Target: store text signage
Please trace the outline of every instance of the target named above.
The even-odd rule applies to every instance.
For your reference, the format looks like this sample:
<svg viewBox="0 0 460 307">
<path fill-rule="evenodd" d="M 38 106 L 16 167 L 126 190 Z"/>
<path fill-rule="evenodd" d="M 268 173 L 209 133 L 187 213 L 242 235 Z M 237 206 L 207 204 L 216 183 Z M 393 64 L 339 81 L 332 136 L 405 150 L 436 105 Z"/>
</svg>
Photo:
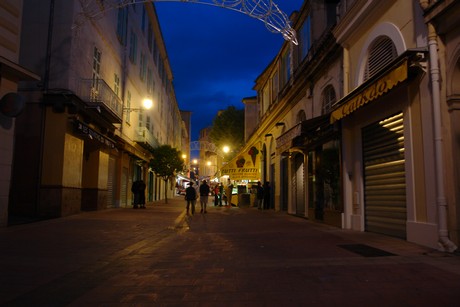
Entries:
<svg viewBox="0 0 460 307">
<path fill-rule="evenodd" d="M 261 153 L 257 146 L 251 146 L 248 150 L 241 152 L 233 159 L 224 166 L 221 170 L 222 176 L 228 175 L 230 179 L 239 181 L 242 180 L 248 180 L 255 181 L 260 180 L 260 165 Z"/>
<path fill-rule="evenodd" d="M 345 117 L 366 104 L 380 97 L 402 82 L 406 80 L 408 75 L 407 60 L 404 60 L 402 64 L 372 84 L 366 87 L 354 95 L 345 103 L 331 113 L 330 122 L 333 123 Z"/>
<path fill-rule="evenodd" d="M 276 143 L 277 145 L 276 149 L 278 154 L 282 154 L 281 153 L 290 149 L 292 145 L 292 140 L 296 137 L 301 135 L 301 124 L 298 124 L 292 128 L 276 139 Z"/>
<path fill-rule="evenodd" d="M 115 148 L 115 144 L 111 141 L 100 134 L 93 130 L 83 123 L 78 121 L 76 123 L 76 129 L 81 133 L 89 135 L 91 139 L 95 140 L 99 142 L 104 145 L 108 146 L 110 148 Z"/>
</svg>

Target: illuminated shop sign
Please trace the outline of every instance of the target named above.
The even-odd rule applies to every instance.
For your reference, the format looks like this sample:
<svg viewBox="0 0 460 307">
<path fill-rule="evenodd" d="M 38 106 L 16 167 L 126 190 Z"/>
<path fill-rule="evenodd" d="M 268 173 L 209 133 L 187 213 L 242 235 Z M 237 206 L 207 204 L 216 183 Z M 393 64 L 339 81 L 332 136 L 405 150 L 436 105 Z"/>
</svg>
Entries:
<svg viewBox="0 0 460 307">
<path fill-rule="evenodd" d="M 399 84 L 407 79 L 408 75 L 407 58 L 400 65 L 373 83 L 367 86 L 355 94 L 351 94 L 349 98 L 347 97 L 344 98 L 345 103 L 331 113 L 330 122 L 333 123 L 347 116 L 361 107 L 385 94 Z"/>
</svg>

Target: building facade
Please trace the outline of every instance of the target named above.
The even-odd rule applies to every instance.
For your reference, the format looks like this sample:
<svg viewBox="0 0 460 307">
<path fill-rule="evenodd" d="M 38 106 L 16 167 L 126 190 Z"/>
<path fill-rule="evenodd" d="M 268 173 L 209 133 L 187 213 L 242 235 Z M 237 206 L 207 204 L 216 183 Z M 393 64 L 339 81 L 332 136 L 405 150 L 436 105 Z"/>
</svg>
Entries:
<svg viewBox="0 0 460 307">
<path fill-rule="evenodd" d="M 0 151 L 0 173 L 2 174 L 0 180 L 0 227 L 8 225 L 8 206 L 10 193 L 14 140 L 16 122 L 15 118 L 21 114 L 25 105 L 25 100 L 23 96 L 18 93 L 18 83 L 25 80 L 40 80 L 39 76 L 19 64 L 20 41 L 23 1 L 2 1 L 0 5 L 0 108 Z"/>
<path fill-rule="evenodd" d="M 261 181 L 271 181 L 273 209 L 351 230 L 372 232 L 401 238 L 411 242 L 447 251 L 455 251 L 459 241 L 458 177 L 458 128 L 457 121 L 458 101 L 456 91 L 459 51 L 457 12 L 459 8 L 458 1 L 305 1 L 301 9 L 290 17 L 297 34 L 299 46 L 284 43 L 277 56 L 256 80 L 259 114 L 255 130 L 247 140 L 245 150 L 255 144 L 261 148 Z"/>
<path fill-rule="evenodd" d="M 146 195 L 148 201 L 164 199 L 164 182 L 149 169 L 152 149 L 165 143 L 181 150 L 184 126 L 175 96 L 172 82 L 173 78 L 156 14 L 155 7 L 152 3 L 131 4 L 123 7 L 110 8 L 102 1 L 71 1 L 51 0 L 45 1 L 25 0 L 23 16 L 20 63 L 36 71 L 42 78 L 42 82 L 25 82 L 21 84 L 21 93 L 27 97 L 25 111 L 18 119 L 9 210 L 10 214 L 43 217 L 57 217 L 77 213 L 83 210 L 96 210 L 111 207 L 130 207 L 132 202 L 131 186 L 133 181 L 143 179 L 147 186 Z M 168 193 L 174 194 L 173 184 L 169 185 Z"/>
<path fill-rule="evenodd" d="M 430 66 L 436 87 L 439 91 L 439 96 L 433 98 L 433 103 L 439 107 L 439 119 L 443 128 L 438 131 L 439 154 L 442 158 L 439 167 L 444 171 L 440 174 L 444 179 L 438 187 L 445 193 L 439 195 L 438 207 L 447 209 L 441 211 L 442 219 L 446 224 L 440 230 L 442 235 L 449 235 L 456 245 L 460 245 L 460 162 L 458 158 L 460 154 L 460 128 L 459 124 L 460 106 L 460 33 L 459 29 L 460 21 L 458 17 L 460 12 L 460 1 L 419 1 L 424 11 L 424 18 L 428 31 L 428 43 L 430 55 L 430 59 L 438 59 L 439 67 Z M 439 78 L 435 74 L 439 72 Z"/>
</svg>

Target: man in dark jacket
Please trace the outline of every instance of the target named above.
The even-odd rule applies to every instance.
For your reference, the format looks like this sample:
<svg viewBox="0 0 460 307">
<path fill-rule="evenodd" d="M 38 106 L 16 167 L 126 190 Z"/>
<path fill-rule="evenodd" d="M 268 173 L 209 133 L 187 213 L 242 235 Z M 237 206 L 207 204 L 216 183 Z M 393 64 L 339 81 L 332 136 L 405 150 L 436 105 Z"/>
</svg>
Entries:
<svg viewBox="0 0 460 307">
<path fill-rule="evenodd" d="M 258 209 L 263 209 L 264 190 L 260 181 L 258 181 L 256 196 L 257 206 Z"/>
<path fill-rule="evenodd" d="M 133 183 L 131 189 L 132 192 L 134 197 L 133 202 L 133 208 L 136 209 L 139 207 L 145 209 L 145 195 L 146 185 L 143 180 L 138 180 L 134 182 Z"/>
<path fill-rule="evenodd" d="M 201 213 L 207 213 L 206 209 L 208 201 L 208 197 L 210 192 L 210 188 L 205 179 L 203 181 L 199 188 L 200 196 Z"/>
<path fill-rule="evenodd" d="M 195 211 L 195 207 L 197 196 L 197 194 L 195 189 L 190 182 L 189 185 L 186 189 L 185 192 L 185 199 L 187 203 L 186 209 L 188 215 L 190 206 L 191 206 L 191 212 L 193 215 Z"/>
</svg>

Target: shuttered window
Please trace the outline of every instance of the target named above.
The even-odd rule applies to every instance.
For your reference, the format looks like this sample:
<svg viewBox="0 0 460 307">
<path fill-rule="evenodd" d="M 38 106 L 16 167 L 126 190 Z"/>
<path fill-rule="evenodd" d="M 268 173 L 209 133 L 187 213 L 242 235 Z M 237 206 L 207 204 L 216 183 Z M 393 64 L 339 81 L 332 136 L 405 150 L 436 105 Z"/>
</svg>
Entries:
<svg viewBox="0 0 460 307">
<path fill-rule="evenodd" d="M 323 91 L 322 96 L 322 114 L 326 114 L 330 112 L 332 108 L 332 106 L 336 101 L 336 94 L 333 86 L 332 85 L 328 85 Z"/>
<path fill-rule="evenodd" d="M 389 37 L 385 36 L 379 36 L 371 45 L 369 49 L 368 55 L 367 64 L 365 69 L 364 80 L 365 81 L 372 77 L 390 63 L 397 57 L 397 53 L 396 48 L 393 42 Z"/>
</svg>

